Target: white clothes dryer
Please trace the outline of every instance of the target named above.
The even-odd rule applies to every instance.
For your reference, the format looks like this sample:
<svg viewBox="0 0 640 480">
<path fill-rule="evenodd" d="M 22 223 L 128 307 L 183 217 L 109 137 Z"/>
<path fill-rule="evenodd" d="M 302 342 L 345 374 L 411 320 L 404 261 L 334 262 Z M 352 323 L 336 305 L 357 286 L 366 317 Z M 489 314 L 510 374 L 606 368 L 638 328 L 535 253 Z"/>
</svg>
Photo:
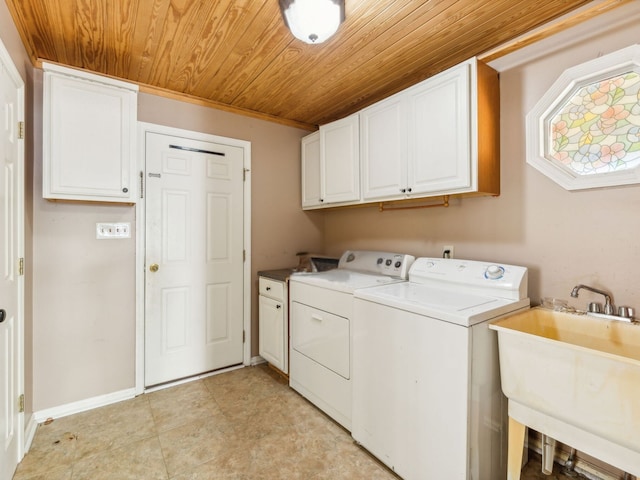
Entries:
<svg viewBox="0 0 640 480">
<path fill-rule="evenodd" d="M 341 257 L 337 268 L 326 272 L 294 274 L 290 277 L 290 386 L 305 397 L 347 429 L 351 430 L 352 388 L 352 340 L 353 292 L 358 289 L 406 281 L 409 268 L 415 257 L 405 254 L 371 251 L 346 251 Z"/>
</svg>

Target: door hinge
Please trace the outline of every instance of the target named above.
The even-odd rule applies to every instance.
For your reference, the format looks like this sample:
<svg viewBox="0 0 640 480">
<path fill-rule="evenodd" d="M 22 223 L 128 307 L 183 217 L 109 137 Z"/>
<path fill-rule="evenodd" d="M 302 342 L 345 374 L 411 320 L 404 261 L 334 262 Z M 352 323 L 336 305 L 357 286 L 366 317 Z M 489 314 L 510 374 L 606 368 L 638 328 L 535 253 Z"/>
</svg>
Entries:
<svg viewBox="0 0 640 480">
<path fill-rule="evenodd" d="M 25 275 L 24 274 L 24 259 L 22 256 L 19 260 L 18 274 L 21 276 Z"/>
<path fill-rule="evenodd" d="M 246 262 L 246 250 L 243 250 L 243 262 Z"/>
<path fill-rule="evenodd" d="M 246 168 L 244 168 L 243 171 L 243 181 L 246 181 L 247 174 L 250 170 Z"/>
<path fill-rule="evenodd" d="M 247 331 L 243 330 L 242 341 L 243 345 L 246 341 L 246 332 Z"/>
<path fill-rule="evenodd" d="M 140 179 L 140 199 L 143 199 L 144 197 L 144 175 L 143 171 L 140 171 L 139 175 Z"/>
<path fill-rule="evenodd" d="M 25 133 L 25 122 L 23 121 L 19 121 L 18 124 L 18 139 L 24 139 Z"/>
<path fill-rule="evenodd" d="M 19 413 L 23 413 L 25 410 L 25 395 L 23 394 L 22 393 L 19 397 L 18 401 Z"/>
</svg>

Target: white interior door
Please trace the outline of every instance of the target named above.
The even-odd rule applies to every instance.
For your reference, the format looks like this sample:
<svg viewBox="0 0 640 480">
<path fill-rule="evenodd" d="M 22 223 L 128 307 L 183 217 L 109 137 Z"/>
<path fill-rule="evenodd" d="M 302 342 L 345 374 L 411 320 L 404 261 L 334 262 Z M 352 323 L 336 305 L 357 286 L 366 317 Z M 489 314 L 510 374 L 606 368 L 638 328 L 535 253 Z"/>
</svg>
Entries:
<svg viewBox="0 0 640 480">
<path fill-rule="evenodd" d="M 243 362 L 243 173 L 243 150 L 239 147 L 146 132 L 146 220 L 145 385 L 150 386 L 210 371 Z"/>
<path fill-rule="evenodd" d="M 22 115 L 23 95 L 22 83 L 9 59 L 4 48 L 0 43 L 0 99 L 2 111 L 0 122 L 0 149 L 2 156 L 0 163 L 0 314 L 0 480 L 8 480 L 12 477 L 22 452 L 23 415 L 18 408 L 22 385 L 22 282 L 19 270 L 19 258 L 22 254 L 22 236 L 21 232 L 23 221 L 22 148 L 18 133 L 18 125 Z"/>
</svg>

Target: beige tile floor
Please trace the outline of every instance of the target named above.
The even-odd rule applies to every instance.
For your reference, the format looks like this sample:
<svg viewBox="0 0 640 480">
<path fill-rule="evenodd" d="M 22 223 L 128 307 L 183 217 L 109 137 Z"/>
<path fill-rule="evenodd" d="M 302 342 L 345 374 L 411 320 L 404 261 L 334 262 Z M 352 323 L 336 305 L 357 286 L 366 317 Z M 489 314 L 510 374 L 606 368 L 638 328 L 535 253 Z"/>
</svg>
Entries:
<svg viewBox="0 0 640 480">
<path fill-rule="evenodd" d="M 148 394 L 116 404 L 58 419 L 47 425 L 40 425 L 30 450 L 18 468 L 13 480 L 124 480 L 128 479 L 223 480 L 296 480 L 344 479 L 395 480 L 396 476 L 354 443 L 349 434 L 291 389 L 282 378 L 266 365 L 241 369 Z M 563 480 L 563 476 L 547 477 L 540 474 L 540 464 L 533 461 L 527 467 L 523 480 Z"/>
</svg>

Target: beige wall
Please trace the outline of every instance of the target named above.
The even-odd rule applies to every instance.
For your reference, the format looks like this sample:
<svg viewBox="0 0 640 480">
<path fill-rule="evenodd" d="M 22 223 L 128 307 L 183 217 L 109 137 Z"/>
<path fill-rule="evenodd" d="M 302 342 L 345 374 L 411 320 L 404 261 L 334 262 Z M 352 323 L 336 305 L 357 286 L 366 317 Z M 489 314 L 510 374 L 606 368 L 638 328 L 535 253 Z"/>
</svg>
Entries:
<svg viewBox="0 0 640 480">
<path fill-rule="evenodd" d="M 565 190 L 525 163 L 525 116 L 561 73 L 568 67 L 638 42 L 638 23 L 640 16 L 640 1 L 628 5 L 561 35 L 520 51 L 496 63 L 495 67 L 500 70 L 501 103 L 501 195 L 496 198 L 472 198 L 455 201 L 452 207 L 380 213 L 374 208 L 330 212 L 326 213 L 325 238 L 327 250 L 335 254 L 347 248 L 383 249 L 411 253 L 417 256 L 440 256 L 444 244 L 454 245 L 456 257 L 523 265 L 529 267 L 529 292 L 533 303 L 538 303 L 543 295 L 569 299 L 583 309 L 591 297 L 587 292 L 572 300 L 569 295 L 574 284 L 583 283 L 612 291 L 617 304 L 640 307 L 640 207 L 640 186 L 632 186 L 571 192 Z"/>
<path fill-rule="evenodd" d="M 106 241 L 95 239 L 95 222 L 129 222 L 136 227 L 134 207 L 92 204 L 54 203 L 41 199 L 41 150 L 36 160 L 34 200 L 34 410 L 38 411 L 97 396 L 132 388 L 135 380 L 135 239 Z M 138 117 L 141 121 L 251 141 L 252 152 L 252 355 L 257 355 L 257 270 L 294 266 L 297 260 L 295 254 L 299 250 L 322 250 L 322 215 L 303 213 L 299 207 L 300 190 L 299 141 L 306 131 L 147 94 L 139 94 Z M 42 71 L 36 73 L 36 105 L 41 105 Z"/>
</svg>

